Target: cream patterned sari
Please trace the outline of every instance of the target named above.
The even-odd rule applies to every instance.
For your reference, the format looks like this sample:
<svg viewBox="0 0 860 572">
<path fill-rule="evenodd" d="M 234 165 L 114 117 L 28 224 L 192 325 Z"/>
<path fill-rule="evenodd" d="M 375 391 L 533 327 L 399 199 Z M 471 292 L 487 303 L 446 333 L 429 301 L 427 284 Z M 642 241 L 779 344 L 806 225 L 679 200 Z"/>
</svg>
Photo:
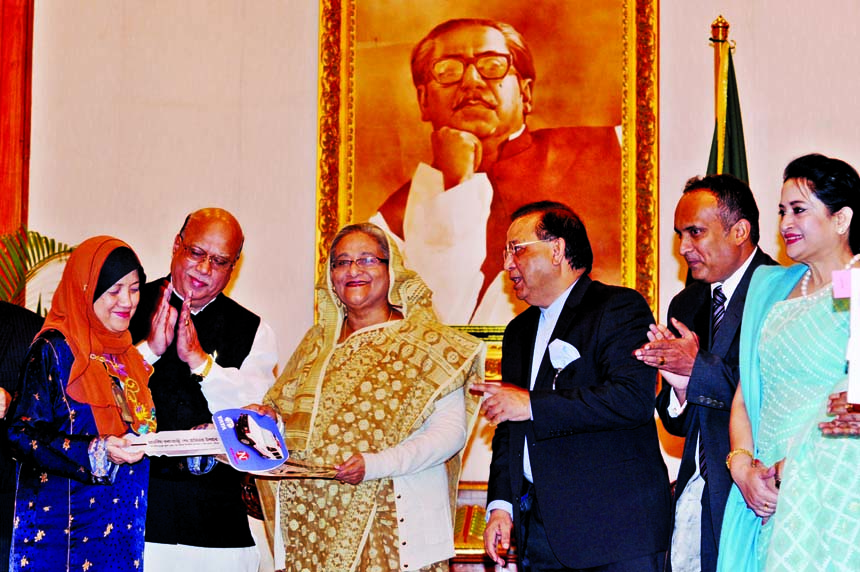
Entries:
<svg viewBox="0 0 860 572">
<path fill-rule="evenodd" d="M 431 293 L 417 275 L 405 269 L 395 245 L 390 241 L 389 271 L 390 279 L 389 302 L 403 313 L 404 320 L 387 322 L 359 330 L 339 344 L 344 312 L 331 287 L 330 278 L 317 288 L 320 322 L 307 333 L 279 379 L 266 396 L 266 403 L 278 409 L 285 419 L 285 435 L 292 459 L 318 466 L 331 466 L 341 463 L 354 453 L 373 453 L 396 446 L 418 429 L 433 414 L 436 402 L 451 393 L 483 379 L 483 343 L 438 322 L 431 306 Z M 385 478 L 362 482 L 356 486 L 326 479 L 287 479 L 279 482 L 278 499 L 281 517 L 279 525 L 286 540 L 287 570 L 317 571 L 388 570 L 400 568 L 393 481 Z M 453 503 L 459 472 L 462 451 L 447 461 L 450 495 Z M 477 401 L 465 390 L 468 431 L 474 423 Z"/>
</svg>

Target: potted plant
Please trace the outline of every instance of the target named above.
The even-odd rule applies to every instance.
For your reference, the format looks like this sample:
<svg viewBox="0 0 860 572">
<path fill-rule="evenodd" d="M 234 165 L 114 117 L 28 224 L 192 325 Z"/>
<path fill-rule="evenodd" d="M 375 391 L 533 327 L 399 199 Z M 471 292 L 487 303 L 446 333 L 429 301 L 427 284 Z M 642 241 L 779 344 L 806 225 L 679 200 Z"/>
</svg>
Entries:
<svg viewBox="0 0 860 572">
<path fill-rule="evenodd" d="M 0 236 L 0 300 L 26 306 L 44 316 L 47 312 L 47 305 L 61 276 L 64 265 L 74 247 L 45 236 L 37 232 L 21 227 L 17 231 Z M 35 296 L 31 296 L 31 304 L 27 304 L 26 293 L 29 288 Z"/>
</svg>

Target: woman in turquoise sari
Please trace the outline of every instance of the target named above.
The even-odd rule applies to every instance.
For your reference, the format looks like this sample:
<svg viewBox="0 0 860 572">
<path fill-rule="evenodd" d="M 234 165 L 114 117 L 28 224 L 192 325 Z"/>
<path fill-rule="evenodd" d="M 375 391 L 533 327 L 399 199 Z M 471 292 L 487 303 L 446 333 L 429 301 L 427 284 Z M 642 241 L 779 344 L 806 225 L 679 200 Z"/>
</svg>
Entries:
<svg viewBox="0 0 860 572">
<path fill-rule="evenodd" d="M 832 273 L 855 265 L 860 251 L 860 177 L 848 163 L 819 155 L 808 155 L 794 160 L 786 167 L 779 208 L 781 232 L 789 258 L 800 264 L 789 267 L 761 267 L 753 277 L 746 304 L 741 335 L 741 386 L 732 405 L 730 435 L 732 450 L 726 460 L 734 482 L 724 517 L 718 566 L 721 572 L 822 570 L 827 571 L 857 570 L 860 565 L 860 440 L 822 430 L 835 414 L 845 414 L 846 352 L 849 330 L 848 300 L 832 298 Z"/>
</svg>

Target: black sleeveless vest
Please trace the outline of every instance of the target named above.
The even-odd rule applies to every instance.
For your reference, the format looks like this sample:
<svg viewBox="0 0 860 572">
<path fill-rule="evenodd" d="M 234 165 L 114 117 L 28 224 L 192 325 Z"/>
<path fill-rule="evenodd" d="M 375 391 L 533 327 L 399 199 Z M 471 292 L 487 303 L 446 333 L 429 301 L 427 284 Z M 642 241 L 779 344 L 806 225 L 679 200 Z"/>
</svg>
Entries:
<svg viewBox="0 0 860 572">
<path fill-rule="evenodd" d="M 219 462 L 207 475 L 191 475 L 185 467 L 185 458 L 153 457 L 151 461 L 146 528 L 146 542 L 221 548 L 254 546 L 240 492 L 243 473 Z M 184 430 L 213 420 L 200 386 L 200 377 L 192 375 L 188 365 L 179 359 L 174 342 L 154 365 L 155 370 L 149 384 L 155 406 L 159 431 Z M 209 305 L 192 317 L 202 349 L 215 358 L 219 366 L 239 368 L 250 352 L 260 321 L 259 317 L 220 293 Z M 135 343 L 147 337 L 152 313 L 167 278 L 145 284 L 142 290 L 140 303 L 130 327 Z M 174 294 L 170 302 L 179 312 L 182 301 Z"/>
</svg>

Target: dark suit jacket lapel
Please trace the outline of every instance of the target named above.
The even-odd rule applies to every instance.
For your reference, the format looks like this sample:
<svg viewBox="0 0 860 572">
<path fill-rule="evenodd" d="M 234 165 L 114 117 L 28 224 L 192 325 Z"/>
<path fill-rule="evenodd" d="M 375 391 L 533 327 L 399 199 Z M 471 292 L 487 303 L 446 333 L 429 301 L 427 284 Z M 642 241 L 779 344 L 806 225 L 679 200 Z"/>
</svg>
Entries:
<svg viewBox="0 0 860 572">
<path fill-rule="evenodd" d="M 583 275 L 572 289 L 565 303 L 555 327 L 549 339 L 550 343 L 556 339 L 566 339 L 577 313 L 577 309 L 584 295 L 592 281 L 588 276 Z M 551 390 L 555 371 L 552 366 L 548 350 L 544 353 L 535 383 L 535 389 Z"/>
<path fill-rule="evenodd" d="M 693 317 L 692 329 L 699 337 L 701 344 L 711 346 L 711 321 L 712 317 L 711 310 L 711 299 L 712 301 L 710 286 L 706 284 L 702 283 L 699 292 L 699 297 L 695 304 L 696 311 Z M 671 330 L 675 331 L 674 325 Z M 691 327 L 688 323 L 684 325 Z"/>
<path fill-rule="evenodd" d="M 522 372 L 521 377 L 523 387 L 529 388 L 531 377 L 532 360 L 538 327 L 541 314 L 539 308 L 532 307 L 526 310 L 526 312 L 533 312 L 523 330 L 522 347 L 521 368 Z"/>
<path fill-rule="evenodd" d="M 740 326 L 746 297 L 750 282 L 755 269 L 769 258 L 759 248 L 741 279 L 732 296 L 721 324 L 711 348 L 711 352 L 717 355 L 726 355 L 735 337 Z"/>
</svg>

